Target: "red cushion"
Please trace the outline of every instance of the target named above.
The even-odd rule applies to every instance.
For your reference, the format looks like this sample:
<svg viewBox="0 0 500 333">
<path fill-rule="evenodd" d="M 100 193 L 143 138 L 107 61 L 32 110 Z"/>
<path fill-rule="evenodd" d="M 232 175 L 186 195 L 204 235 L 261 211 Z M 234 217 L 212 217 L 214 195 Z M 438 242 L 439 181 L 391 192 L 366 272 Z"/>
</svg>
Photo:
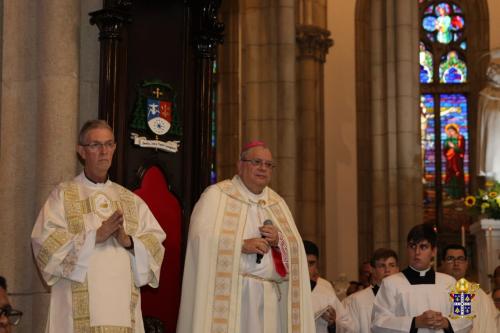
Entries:
<svg viewBox="0 0 500 333">
<path fill-rule="evenodd" d="M 167 182 L 162 172 L 157 166 L 153 166 L 146 171 L 143 177 L 140 188 L 133 191 L 146 202 L 155 217 L 167 235 L 167 237 L 163 244 L 165 248 L 165 254 L 161 270 L 159 288 L 153 289 L 148 286 L 141 289 L 142 307 L 143 316 L 152 316 L 161 319 L 165 326 L 167 332 L 175 332 L 180 300 L 181 282 L 181 208 L 179 202 L 175 196 L 169 192 Z"/>
</svg>

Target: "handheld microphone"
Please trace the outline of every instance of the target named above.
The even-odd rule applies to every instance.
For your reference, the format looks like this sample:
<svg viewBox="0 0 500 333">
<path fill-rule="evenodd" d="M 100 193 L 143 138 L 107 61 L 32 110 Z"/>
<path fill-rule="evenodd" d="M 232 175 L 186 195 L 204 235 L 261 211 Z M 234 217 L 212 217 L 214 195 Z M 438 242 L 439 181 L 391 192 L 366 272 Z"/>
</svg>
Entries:
<svg viewBox="0 0 500 333">
<path fill-rule="evenodd" d="M 263 255 L 258 253 L 256 256 L 256 263 L 259 264 L 260 264 L 263 257 Z M 273 223 L 270 219 L 266 219 L 263 223 L 263 225 L 273 225 Z"/>
</svg>

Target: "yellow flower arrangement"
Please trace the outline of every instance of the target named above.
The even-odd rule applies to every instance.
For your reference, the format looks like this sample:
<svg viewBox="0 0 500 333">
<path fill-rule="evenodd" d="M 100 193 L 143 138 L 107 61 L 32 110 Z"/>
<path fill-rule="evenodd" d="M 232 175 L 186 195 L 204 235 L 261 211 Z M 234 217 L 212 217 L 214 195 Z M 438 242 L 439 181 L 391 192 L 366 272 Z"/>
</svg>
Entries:
<svg viewBox="0 0 500 333">
<path fill-rule="evenodd" d="M 500 219 L 500 183 L 492 181 L 486 181 L 484 189 L 479 189 L 477 195 L 471 195 L 467 196 L 464 200 L 464 204 L 469 212 L 473 215 L 479 215 L 483 217 L 495 219 Z"/>
</svg>

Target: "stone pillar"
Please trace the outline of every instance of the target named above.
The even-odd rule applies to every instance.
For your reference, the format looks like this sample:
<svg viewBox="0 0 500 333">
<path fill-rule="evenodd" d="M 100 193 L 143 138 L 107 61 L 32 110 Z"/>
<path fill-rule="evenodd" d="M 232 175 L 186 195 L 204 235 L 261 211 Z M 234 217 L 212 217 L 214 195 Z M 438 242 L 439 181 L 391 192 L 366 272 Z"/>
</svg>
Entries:
<svg viewBox="0 0 500 333">
<path fill-rule="evenodd" d="M 478 281 L 482 289 L 486 291 L 491 291 L 493 286 L 491 277 L 496 267 L 500 266 L 500 220 L 486 219 L 481 219 L 470 226 L 471 233 L 475 236 L 476 241 L 476 245 L 475 249 L 477 254 L 478 264 Z"/>
<path fill-rule="evenodd" d="M 75 156 L 75 144 L 78 131 L 79 89 L 79 40 L 74 36 L 79 36 L 80 14 L 80 5 L 62 0 L 54 0 L 48 4 L 38 5 L 37 22 L 39 34 L 37 38 L 38 80 L 38 125 L 37 156 L 38 164 L 37 168 L 38 188 L 38 208 L 44 202 L 48 193 L 58 183 L 74 176 L 77 164 Z"/>
<path fill-rule="evenodd" d="M 9 292 L 16 295 L 10 297 L 13 304 L 24 311 L 26 315 L 20 327 L 16 328 L 21 332 L 38 332 L 35 325 L 32 325 L 32 290 L 32 280 L 37 273 L 32 259 L 29 239 L 37 206 L 36 187 L 37 165 L 36 161 L 37 137 L 37 80 L 36 57 L 37 29 L 36 12 L 37 0 L 21 0 L 19 1 L 2 1 L 2 37 L 1 42 L 2 64 L 9 64 L 1 67 L 2 74 L 0 122 L 0 199 L 0 257 L 0 274 L 7 278 Z"/>
<path fill-rule="evenodd" d="M 0 217 L 0 252 L 4 254 L 0 258 L 1 273 L 7 277 L 13 304 L 24 311 L 24 317 L 20 326 L 16 328 L 19 332 L 42 332 L 45 324 L 48 294 L 42 283 L 32 257 L 29 236 L 39 208 L 55 184 L 74 176 L 76 169 L 75 140 L 77 132 L 79 101 L 79 51 L 80 3 L 57 0 L 42 4 L 31 0 L 3 2 L 2 11 L 3 38 L 1 46 L 4 65 L 2 69 L 0 147 L 0 181 L 3 185 L 0 191 L 0 208 L 3 212 Z"/>
<path fill-rule="evenodd" d="M 405 264 L 406 254 L 406 235 L 413 226 L 422 222 L 421 208 L 422 192 L 420 163 L 419 102 L 418 51 L 418 4 L 411 0 L 398 1 L 388 0 L 375 0 L 365 5 L 370 7 L 369 31 L 371 43 L 370 59 L 364 59 L 371 64 L 369 79 L 369 101 L 370 118 L 359 122 L 359 131 L 370 133 L 371 141 L 370 153 L 371 159 L 360 155 L 360 165 L 371 165 L 371 202 L 366 202 L 372 212 L 371 216 L 362 215 L 368 220 L 359 223 L 373 225 L 373 248 L 388 247 L 398 250 Z M 360 253 L 367 253 L 366 249 L 360 249 Z M 365 244 L 364 240 L 360 240 L 361 247 Z M 361 183 L 368 180 L 360 179 Z"/>
<path fill-rule="evenodd" d="M 46 199 L 49 192 L 59 183 L 74 177 L 77 166 L 75 151 L 75 144 L 78 131 L 79 91 L 79 69 L 80 47 L 78 38 L 80 31 L 80 4 L 76 2 L 69 2 L 62 0 L 55 0 L 37 7 L 37 25 L 38 35 L 37 39 L 38 81 L 38 104 L 37 167 L 37 202 L 35 215 Z M 40 331 L 45 323 L 48 298 L 48 293 L 44 294 L 45 289 L 42 285 L 40 277 L 33 261 L 32 266 L 36 273 L 33 285 L 33 332 Z"/>
<path fill-rule="evenodd" d="M 248 0 L 241 0 L 241 61 L 241 132 L 243 141 L 254 139 L 262 139 L 268 143 L 273 153 L 273 157 L 278 166 L 274 173 L 272 187 L 283 197 L 294 214 L 295 211 L 296 189 L 296 171 L 295 167 L 296 151 L 296 144 L 295 63 L 294 0 L 283 0 L 261 3 Z"/>
<path fill-rule="evenodd" d="M 325 29 L 326 23 L 326 2 L 302 1 L 299 6 L 298 24 L 296 28 L 297 56 L 297 87 L 296 91 L 297 101 L 297 168 L 297 224 L 303 238 L 314 241 L 324 250 L 325 237 L 324 204 L 324 105 L 324 62 L 328 50 L 333 44 L 329 31 Z"/>
</svg>

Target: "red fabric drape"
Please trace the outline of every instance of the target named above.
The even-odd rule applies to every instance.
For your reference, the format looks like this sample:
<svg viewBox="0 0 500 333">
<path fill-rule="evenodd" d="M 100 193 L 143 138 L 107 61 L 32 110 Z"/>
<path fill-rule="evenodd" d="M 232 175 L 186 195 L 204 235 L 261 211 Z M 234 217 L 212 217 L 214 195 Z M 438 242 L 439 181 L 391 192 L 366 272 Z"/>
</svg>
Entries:
<svg viewBox="0 0 500 333">
<path fill-rule="evenodd" d="M 180 301 L 181 284 L 181 208 L 178 200 L 168 189 L 168 184 L 161 170 L 157 167 L 153 166 L 146 171 L 142 180 L 140 188 L 133 191 L 146 202 L 155 217 L 167 235 L 167 237 L 163 244 L 165 248 L 165 254 L 161 270 L 159 288 L 155 289 L 148 287 L 141 288 L 142 308 L 143 316 L 152 316 L 161 319 L 165 326 L 167 333 L 175 333 Z"/>
</svg>

